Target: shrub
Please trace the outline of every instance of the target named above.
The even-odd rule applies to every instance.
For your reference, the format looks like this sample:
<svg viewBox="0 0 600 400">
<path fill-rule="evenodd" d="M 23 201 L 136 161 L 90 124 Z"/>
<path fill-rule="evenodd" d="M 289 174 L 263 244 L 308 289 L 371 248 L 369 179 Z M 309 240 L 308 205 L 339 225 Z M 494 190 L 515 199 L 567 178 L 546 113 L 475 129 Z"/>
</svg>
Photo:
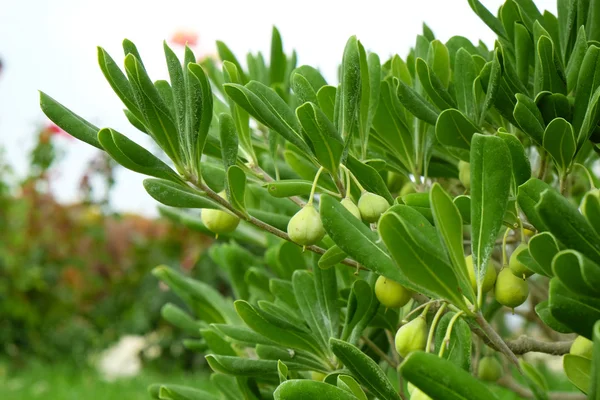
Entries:
<svg viewBox="0 0 600 400">
<path fill-rule="evenodd" d="M 192 337 L 185 345 L 201 350 L 207 347 L 213 381 L 226 399 L 331 399 L 405 399 L 405 384 L 409 382 L 415 399 L 496 399 L 497 386 L 485 383 L 504 375 L 498 383 L 528 398 L 580 398 L 556 391 L 562 380 L 520 357 L 534 351 L 564 357 L 564 374 L 581 391 L 596 399 L 600 392 L 600 230 L 600 199 L 592 169 L 598 160 L 600 79 L 597 64 L 600 53 L 596 2 L 558 1 L 559 14 L 541 13 L 531 1 L 506 0 L 496 17 L 475 0 L 468 0 L 474 11 L 498 36 L 493 49 L 457 36 L 442 44 L 426 26 L 405 60 L 396 55 L 383 62 L 351 36 L 342 55 L 339 85 L 330 85 L 311 65 L 296 66 L 296 57 L 284 54 L 279 32 L 274 28 L 269 65 L 261 54 L 248 54 L 246 70 L 224 43 L 217 43 L 222 69 L 209 57 L 198 63 L 188 47 L 183 62 L 165 45 L 170 81 L 151 82 L 134 43 L 124 41 L 125 73 L 101 47 L 98 54 L 102 72 L 124 104 L 131 124 L 151 136 L 172 162 L 166 163 L 112 128 L 96 128 L 42 92 L 41 107 L 52 120 L 74 136 L 105 151 L 124 167 L 152 177 L 143 182 L 147 192 L 166 207 L 162 212 L 197 229 L 211 229 L 232 242 L 211 248 L 212 259 L 227 271 L 236 301 L 220 295 L 214 288 L 161 265 L 153 271 L 186 302 L 189 310 L 169 306 L 163 314 Z M 373 292 L 379 275 L 413 292 L 410 303 L 398 309 L 384 309 Z M 177 209 L 217 210 L 241 221 L 235 230 L 206 227 L 194 212 Z M 165 399 L 215 398 L 189 387 L 155 386 L 151 393 Z M 517 339 L 503 317 L 528 298 L 527 304 L 517 312 L 527 318 L 526 335 Z M 594 342 L 591 359 L 569 352 L 574 333 Z M 531 277 L 509 264 L 509 254 L 524 243 L 514 261 L 535 273 Z M 488 268 L 502 268 L 494 291 Z M 537 339 L 534 326 L 551 340 Z M 589 176 L 589 191 L 580 187 Z M 499 369 L 497 356 L 506 364 Z"/>
</svg>

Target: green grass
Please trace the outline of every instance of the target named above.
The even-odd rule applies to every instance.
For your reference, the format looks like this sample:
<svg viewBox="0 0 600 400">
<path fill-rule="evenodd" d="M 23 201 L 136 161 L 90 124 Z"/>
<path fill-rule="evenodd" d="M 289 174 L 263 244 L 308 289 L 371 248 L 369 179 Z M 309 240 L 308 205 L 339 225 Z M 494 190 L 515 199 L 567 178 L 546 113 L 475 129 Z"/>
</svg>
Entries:
<svg viewBox="0 0 600 400">
<path fill-rule="evenodd" d="M 39 399 L 50 400 L 111 400 L 115 399 L 140 400 L 152 399 L 146 390 L 151 383 L 169 383 L 187 385 L 212 391 L 207 373 L 194 374 L 189 372 L 175 371 L 166 374 L 151 370 L 145 370 L 135 378 L 125 378 L 112 382 L 106 382 L 94 371 L 88 368 L 80 369 L 68 364 L 51 365 L 38 362 L 29 362 L 24 368 L 16 368 L 5 362 L 0 362 L 0 397 L 4 400 L 34 400 Z"/>
</svg>

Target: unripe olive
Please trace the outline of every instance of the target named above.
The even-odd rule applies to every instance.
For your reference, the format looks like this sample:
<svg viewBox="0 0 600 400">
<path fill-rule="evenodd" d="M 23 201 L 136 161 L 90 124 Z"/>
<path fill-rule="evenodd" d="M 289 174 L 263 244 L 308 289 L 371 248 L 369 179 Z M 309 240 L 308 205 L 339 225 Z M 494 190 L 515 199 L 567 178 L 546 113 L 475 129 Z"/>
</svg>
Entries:
<svg viewBox="0 0 600 400">
<path fill-rule="evenodd" d="M 396 192 L 401 189 L 406 181 L 406 178 L 402 175 L 390 171 L 387 175 L 387 179 L 386 181 L 388 188 L 391 192 Z"/>
<path fill-rule="evenodd" d="M 466 189 L 470 189 L 470 164 L 462 160 L 458 162 L 459 178 L 460 181 Z"/>
<path fill-rule="evenodd" d="M 432 400 L 431 398 L 419 389 L 417 388 L 415 388 L 410 397 L 410 400 Z"/>
<path fill-rule="evenodd" d="M 523 279 L 531 276 L 534 272 L 529 269 L 522 263 L 517 259 L 518 256 L 521 252 L 529 250 L 527 244 L 521 243 L 512 253 L 509 261 L 509 265 L 510 269 L 515 276 Z"/>
<path fill-rule="evenodd" d="M 486 273 L 483 281 L 482 288 L 482 292 L 486 293 L 491 290 L 494 286 L 497 276 L 496 270 L 492 262 L 488 262 Z M 477 283 L 474 268 L 473 259 L 471 254 L 465 258 L 468 273 L 471 285 L 474 291 L 477 291 Z"/>
<path fill-rule="evenodd" d="M 216 234 L 229 233 L 236 229 L 240 221 L 238 217 L 226 211 L 211 209 L 203 209 L 201 213 L 201 219 L 204 225 L 212 232 Z M 222 190 L 218 195 L 226 200 L 226 192 Z"/>
<path fill-rule="evenodd" d="M 346 198 L 342 199 L 341 204 L 353 215 L 358 219 L 359 219 L 360 221 L 361 217 L 360 211 L 358 207 L 352 200 L 351 198 L 345 197 Z"/>
<path fill-rule="evenodd" d="M 424 317 L 420 316 L 401 327 L 397 332 L 395 338 L 395 343 L 396 351 L 404 358 L 408 356 L 412 351 L 424 350 L 426 345 L 428 332 L 427 328 L 427 324 Z"/>
<path fill-rule="evenodd" d="M 578 336 L 575 340 L 571 346 L 570 350 L 570 354 L 581 356 L 588 359 L 592 360 L 593 348 L 593 342 L 586 338 L 582 336 Z"/>
<path fill-rule="evenodd" d="M 323 381 L 327 375 L 321 372 L 313 371 L 311 371 L 311 379 L 315 381 Z"/>
<path fill-rule="evenodd" d="M 510 269 L 504 268 L 499 273 L 496 281 L 495 290 L 495 296 L 497 301 L 501 304 L 510 308 L 514 308 L 524 303 L 529 294 L 529 289 L 527 281 L 513 275 Z"/>
<path fill-rule="evenodd" d="M 502 375 L 503 371 L 502 366 L 496 357 L 490 356 L 486 356 L 481 359 L 478 366 L 478 377 L 482 380 L 490 382 L 494 382 L 498 380 Z"/>
<path fill-rule="evenodd" d="M 394 281 L 383 276 L 379 276 L 375 285 L 375 293 L 377 298 L 381 304 L 388 308 L 400 308 L 407 304 L 411 297 L 411 291 Z"/>
<path fill-rule="evenodd" d="M 383 197 L 374 193 L 368 192 L 364 192 L 361 196 L 358 202 L 358 208 L 363 221 L 371 223 L 377 222 L 382 213 L 384 213 L 390 206 L 387 200 Z"/>
<path fill-rule="evenodd" d="M 405 183 L 399 193 L 400 198 L 401 197 L 408 194 L 415 193 L 416 193 L 416 190 L 413 183 L 412 182 L 408 182 L 406 183 Z"/>
<path fill-rule="evenodd" d="M 318 212 L 312 204 L 307 204 L 291 218 L 288 224 L 287 232 L 293 242 L 303 246 L 311 245 L 320 241 L 325 236 L 325 231 Z"/>
</svg>

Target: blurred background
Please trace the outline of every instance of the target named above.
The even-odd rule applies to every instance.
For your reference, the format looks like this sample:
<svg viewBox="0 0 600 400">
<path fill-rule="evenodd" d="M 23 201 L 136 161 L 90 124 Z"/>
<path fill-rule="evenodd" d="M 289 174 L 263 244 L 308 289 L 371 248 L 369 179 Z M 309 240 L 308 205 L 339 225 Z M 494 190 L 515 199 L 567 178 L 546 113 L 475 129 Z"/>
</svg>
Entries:
<svg viewBox="0 0 600 400">
<path fill-rule="evenodd" d="M 493 46 L 493 33 L 473 14 L 466 0 L 277 1 L 133 0 L 3 0 L 0 7 L 0 234 L 0 391 L 2 399 L 79 398 L 78 393 L 97 393 L 96 398 L 145 398 L 144 387 L 167 376 L 173 382 L 203 379 L 188 372 L 201 361 L 179 346 L 177 332 L 161 319 L 160 307 L 168 301 L 177 302 L 148 272 L 161 262 L 178 267 L 219 287 L 220 277 L 203 252 L 212 239 L 157 218 L 156 203 L 142 190 L 142 176 L 115 166 L 94 148 L 71 138 L 47 120 L 39 108 L 38 90 L 42 90 L 100 127 L 113 127 L 143 145 L 149 145 L 144 135 L 130 126 L 122 111 L 123 107 L 97 67 L 96 45 L 103 47 L 119 61 L 124 37 L 137 44 L 152 78 L 161 80 L 167 76 L 162 47 L 164 39 L 181 55 L 186 41 L 200 58 L 215 54 L 215 40 L 222 40 L 243 60 L 247 51 L 269 52 L 272 25 L 280 30 L 286 52 L 298 51 L 298 65 L 307 64 L 319 67 L 329 82 L 337 82 L 337 69 L 347 37 L 356 34 L 367 49 L 376 52 L 384 59 L 395 52 L 404 58 L 425 21 L 443 43 L 456 34 Z M 129 357 L 118 353 L 119 347 L 140 350 L 143 354 L 117 363 L 130 366 L 124 371 L 112 371 L 106 348 L 114 350 L 113 357 Z M 555 12 L 555 0 L 536 0 L 537 7 Z M 481 0 L 486 7 L 495 12 L 502 0 Z M 137 377 L 111 383 L 103 382 L 120 375 Z"/>
</svg>

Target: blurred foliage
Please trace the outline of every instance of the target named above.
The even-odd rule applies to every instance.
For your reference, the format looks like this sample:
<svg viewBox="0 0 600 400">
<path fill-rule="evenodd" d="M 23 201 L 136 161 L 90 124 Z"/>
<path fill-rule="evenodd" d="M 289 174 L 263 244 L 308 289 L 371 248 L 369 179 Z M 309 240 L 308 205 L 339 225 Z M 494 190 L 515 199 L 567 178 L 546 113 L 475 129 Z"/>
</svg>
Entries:
<svg viewBox="0 0 600 400">
<path fill-rule="evenodd" d="M 95 158 L 84 172 L 79 188 L 82 202 L 66 205 L 59 203 L 50 189 L 57 170 L 52 168 L 61 154 L 61 144 L 68 144 L 68 139 L 60 137 L 62 131 L 51 125 L 41 130 L 36 144 L 30 154 L 30 169 L 25 179 L 18 182 L 8 165 L 0 165 L 0 321 L 0 348 L 10 356 L 19 357 L 32 354 L 48 359 L 72 357 L 76 362 L 84 362 L 92 350 L 103 348 L 124 334 L 142 334 L 158 330 L 156 337 L 160 345 L 180 354 L 183 349 L 170 349 L 176 334 L 160 317 L 160 308 L 167 301 L 178 302 L 168 290 L 158 290 L 158 280 L 147 272 L 158 264 L 181 265 L 187 274 L 198 274 L 203 266 L 198 261 L 208 243 L 207 237 L 163 221 L 148 219 L 137 215 L 112 213 L 108 200 L 113 181 L 113 164 L 107 157 Z M 213 282 L 219 277 L 203 272 L 203 277 Z M 102 193 L 94 184 L 99 176 L 103 182 Z"/>
</svg>

